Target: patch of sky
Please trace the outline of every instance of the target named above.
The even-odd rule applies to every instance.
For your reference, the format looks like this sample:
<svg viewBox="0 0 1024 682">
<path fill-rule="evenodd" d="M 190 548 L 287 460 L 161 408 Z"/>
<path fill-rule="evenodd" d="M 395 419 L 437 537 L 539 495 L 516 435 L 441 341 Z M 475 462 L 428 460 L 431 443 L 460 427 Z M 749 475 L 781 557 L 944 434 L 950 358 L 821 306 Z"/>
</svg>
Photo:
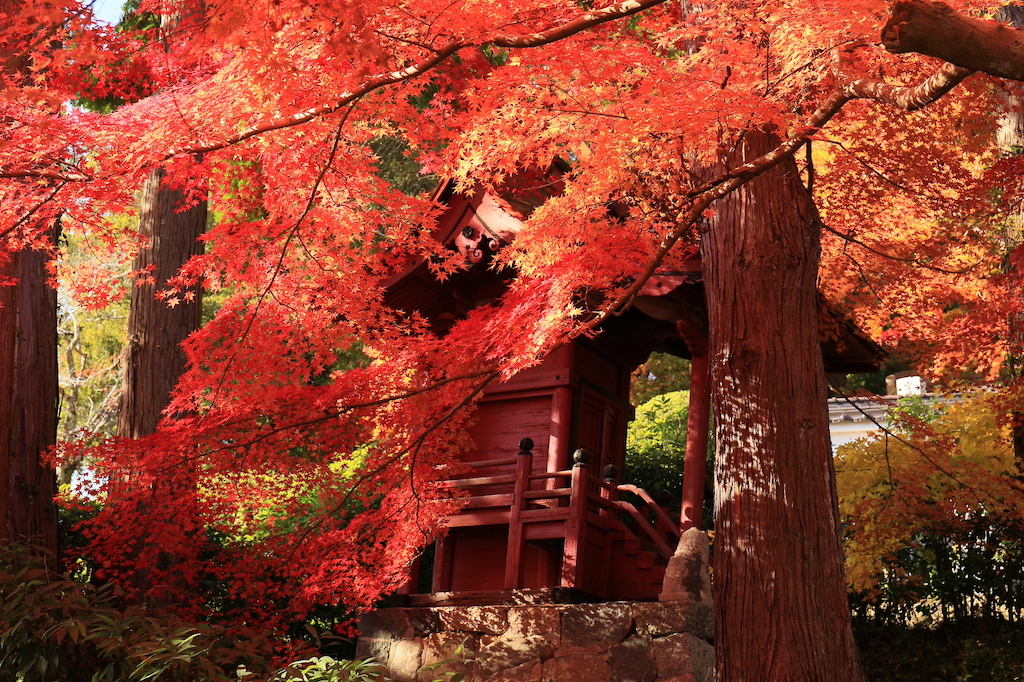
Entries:
<svg viewBox="0 0 1024 682">
<path fill-rule="evenodd" d="M 124 0 L 96 0 L 92 4 L 93 13 L 98 21 L 113 25 L 118 23 L 122 17 Z"/>
</svg>

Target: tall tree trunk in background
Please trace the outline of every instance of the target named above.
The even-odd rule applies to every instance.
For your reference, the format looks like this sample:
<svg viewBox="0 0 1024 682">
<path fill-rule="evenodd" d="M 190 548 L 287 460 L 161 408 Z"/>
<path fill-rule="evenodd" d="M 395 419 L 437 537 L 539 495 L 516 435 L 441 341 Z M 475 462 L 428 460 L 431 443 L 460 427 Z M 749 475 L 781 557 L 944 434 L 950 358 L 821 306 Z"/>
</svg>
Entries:
<svg viewBox="0 0 1024 682">
<path fill-rule="evenodd" d="M 154 433 L 170 401 L 173 390 L 186 368 L 187 360 L 182 344 L 202 323 L 202 289 L 196 286 L 189 301 L 181 295 L 174 307 L 156 296 L 190 258 L 202 252 L 201 236 L 205 230 L 208 210 L 205 199 L 189 207 L 183 192 L 167 183 L 165 170 L 157 168 L 152 172 L 142 188 L 139 233 L 144 242 L 134 262 L 135 272 L 149 271 L 150 277 L 133 287 L 129 316 L 128 344 L 117 430 L 119 436 L 137 439 Z M 176 602 L 195 588 L 184 575 L 173 570 L 182 558 L 172 550 L 159 549 L 154 566 L 141 562 L 132 582 L 139 595 L 152 598 L 161 606 Z M 195 494 L 191 464 L 182 463 L 190 469 L 182 476 L 168 476 L 155 481 L 153 492 L 167 499 L 188 499 Z M 170 29 L 178 28 L 184 18 L 203 11 L 202 2 L 191 3 L 181 0 L 173 3 L 175 13 L 161 17 L 161 39 L 167 52 L 174 48 Z M 191 519 L 176 518 L 158 518 L 153 521 L 188 525 Z M 167 584 L 155 585 L 155 574 L 166 576 Z M 144 547 L 135 548 L 140 557 Z"/>
<path fill-rule="evenodd" d="M 14 254 L 0 275 L 17 279 L 17 285 L 0 287 L 0 494 L 3 498 L 0 502 L 0 533 L 9 540 L 31 540 L 56 554 L 58 547 L 55 470 L 43 462 L 45 452 L 56 443 L 58 379 L 57 368 L 57 296 L 47 269 L 51 253 L 27 249 Z M 56 220 L 49 231 L 49 241 L 55 246 L 59 227 Z"/>
<path fill-rule="evenodd" d="M 1024 153 L 1024 85 L 1013 82 L 1002 82 L 1005 105 L 1001 118 L 997 137 L 999 145 L 1006 154 L 1018 156 Z M 1010 337 L 1008 347 L 1011 362 L 1010 381 L 1020 381 L 1024 375 L 1024 313 L 1011 314 L 1008 324 Z M 1024 248 L 1024 215 L 1017 211 L 1006 215 L 1005 237 L 1006 253 L 1004 270 L 1009 273 L 1012 267 L 1014 251 Z M 1015 411 L 1012 415 L 1012 443 L 1017 464 L 1024 472 L 1024 411 Z M 1024 8 L 1013 6 L 1003 6 L 995 12 L 994 18 L 1019 30 L 1024 26 Z"/>
<path fill-rule="evenodd" d="M 57 512 L 53 499 L 56 494 L 55 470 L 43 463 L 44 452 L 56 443 L 58 389 L 56 291 L 51 287 L 47 264 L 51 256 L 49 252 L 25 249 L 11 255 L 7 263 L 0 266 L 0 275 L 17 280 L 13 286 L 0 286 L 0 539 L 33 541 L 56 555 L 58 551 Z M 0 50 L 0 67 L 5 81 L 0 87 L 20 82 L 27 71 L 23 47 L 15 44 Z M 0 0 L 0 13 L 13 17 L 21 9 L 19 0 Z M 60 223 L 55 219 L 48 229 L 39 224 L 34 227 L 45 229 L 47 243 L 55 247 Z"/>
<path fill-rule="evenodd" d="M 194 331 L 199 328 L 201 320 L 201 290 L 197 290 L 192 301 L 183 300 L 173 307 L 156 296 L 189 258 L 202 250 L 200 238 L 206 228 L 207 206 L 205 200 L 186 210 L 179 210 L 183 203 L 183 193 L 166 185 L 163 170 L 156 170 L 150 176 L 142 190 L 139 232 L 145 242 L 135 260 L 134 269 L 138 272 L 152 268 L 152 281 L 133 286 L 129 317 L 128 348 L 117 432 L 122 437 L 139 438 L 153 433 L 170 400 L 171 392 L 185 369 L 186 359 L 181 344 Z"/>
<path fill-rule="evenodd" d="M 137 439 L 154 433 L 175 387 L 186 366 L 186 357 L 181 343 L 201 325 L 201 289 L 197 288 L 192 301 L 182 300 L 174 306 L 156 296 L 191 256 L 201 253 L 200 236 L 204 233 L 207 216 L 206 200 L 182 211 L 185 199 L 181 191 L 167 185 L 162 168 L 152 172 L 142 189 L 139 232 L 144 242 L 134 262 L 134 271 L 150 271 L 150 278 L 133 286 L 128 323 L 128 345 L 116 435 Z M 192 588 L 180 575 L 168 584 L 155 585 L 152 568 L 158 568 L 164 575 L 171 574 L 179 559 L 173 552 L 159 551 L 156 565 L 140 565 L 133 579 L 133 587 L 140 596 L 152 598 L 162 606 L 177 601 Z M 185 486 L 179 491 L 182 496 L 193 494 L 194 488 L 186 477 L 169 477 L 154 484 L 158 486 Z M 117 485 L 132 486 L 130 473 L 126 480 L 117 483 L 112 491 L 116 496 Z M 179 497 L 176 491 L 161 491 L 165 496 Z M 141 546 L 135 549 L 138 557 L 144 551 Z M 174 519 L 179 524 L 186 519 Z"/>
<path fill-rule="evenodd" d="M 716 607 L 716 667 L 719 682 L 862 682 L 864 678 L 852 634 L 839 532 L 835 482 L 827 427 L 826 392 L 817 321 L 816 284 L 820 252 L 817 212 L 800 179 L 795 163 L 789 160 L 715 204 L 715 214 L 701 236 L 711 335 L 711 367 L 716 429 L 716 519 L 713 560 Z M 753 159 L 778 143 L 774 135 L 752 130 L 740 144 L 741 162 Z"/>
</svg>

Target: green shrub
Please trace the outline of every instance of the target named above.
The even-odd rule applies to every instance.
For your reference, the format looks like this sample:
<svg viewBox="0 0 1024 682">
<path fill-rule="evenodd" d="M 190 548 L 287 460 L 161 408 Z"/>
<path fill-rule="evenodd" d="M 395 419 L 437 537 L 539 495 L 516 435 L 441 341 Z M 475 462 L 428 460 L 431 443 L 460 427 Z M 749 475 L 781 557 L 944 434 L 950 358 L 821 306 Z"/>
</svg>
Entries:
<svg viewBox="0 0 1024 682">
<path fill-rule="evenodd" d="M 383 666 L 372 660 L 340 660 L 325 656 L 297 661 L 287 666 L 274 675 L 271 682 L 388 682 L 387 671 Z"/>
<path fill-rule="evenodd" d="M 637 408 L 635 420 L 630 424 L 627 437 L 626 469 L 621 480 L 638 485 L 654 494 L 666 489 L 677 496 L 681 493 L 683 464 L 685 452 L 689 396 L 689 391 L 676 391 L 655 396 Z"/>
</svg>

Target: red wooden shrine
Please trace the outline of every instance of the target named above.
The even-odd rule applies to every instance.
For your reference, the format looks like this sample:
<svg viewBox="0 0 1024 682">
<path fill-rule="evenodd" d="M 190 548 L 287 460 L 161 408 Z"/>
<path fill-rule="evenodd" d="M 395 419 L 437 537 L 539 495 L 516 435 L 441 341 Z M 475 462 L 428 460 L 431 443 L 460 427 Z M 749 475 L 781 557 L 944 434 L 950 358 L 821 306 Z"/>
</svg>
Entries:
<svg viewBox="0 0 1024 682">
<path fill-rule="evenodd" d="M 659 594 L 665 567 L 682 529 L 701 523 L 708 424 L 706 326 L 699 258 L 677 271 L 659 273 L 649 281 L 631 309 L 606 323 L 595 339 L 579 339 L 554 351 L 545 361 L 504 383 L 490 385 L 481 399 L 472 433 L 477 448 L 464 455 L 473 472 L 452 483 L 469 494 L 462 513 L 449 518 L 447 534 L 436 543 L 430 592 L 420 603 L 434 603 L 454 592 L 482 602 L 491 594 L 522 588 L 573 588 L 597 599 L 652 599 Z M 532 210 L 558 191 L 562 167 L 556 165 L 543 173 L 523 174 L 497 190 L 456 194 L 449 183 L 440 188 L 435 199 L 446 207 L 434 234 L 441 242 L 463 254 L 467 268 L 441 283 L 423 263 L 411 265 L 391 279 L 385 303 L 393 308 L 423 314 L 439 335 L 470 309 L 498 297 L 514 274 L 486 267 L 496 251 L 511 242 Z M 668 352 L 692 360 L 690 410 L 681 517 L 671 517 L 649 493 L 623 482 L 626 426 L 634 411 L 629 402 L 629 375 L 654 351 Z M 845 372 L 876 370 L 880 349 L 842 320 L 830 315 L 833 341 L 822 342 L 826 369 Z M 405 592 L 416 592 L 414 575 Z"/>
</svg>

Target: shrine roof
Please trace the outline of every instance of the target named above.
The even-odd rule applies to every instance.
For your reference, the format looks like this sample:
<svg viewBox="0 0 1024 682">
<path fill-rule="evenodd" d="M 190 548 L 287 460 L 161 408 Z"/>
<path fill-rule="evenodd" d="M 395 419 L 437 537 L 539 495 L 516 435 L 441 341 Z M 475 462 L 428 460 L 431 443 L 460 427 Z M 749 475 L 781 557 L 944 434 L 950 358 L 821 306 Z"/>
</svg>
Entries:
<svg viewBox="0 0 1024 682">
<path fill-rule="evenodd" d="M 424 259 L 409 263 L 386 282 L 385 304 L 396 310 L 416 311 L 430 320 L 440 334 L 474 307 L 497 299 L 517 273 L 508 268 L 500 270 L 488 266 L 498 250 L 513 243 L 532 213 L 546 201 L 564 191 L 563 177 L 569 166 L 559 160 L 547 168 L 528 170 L 492 188 L 478 186 L 467 192 L 459 192 L 451 179 L 440 182 L 432 199 L 444 209 L 433 230 L 433 238 L 464 257 L 465 267 L 442 281 L 430 269 Z M 706 335 L 707 326 L 701 260 L 696 254 L 670 270 L 659 270 L 647 281 L 633 303 L 627 324 L 614 326 L 637 329 L 632 333 L 650 335 L 649 348 L 689 358 L 693 338 L 681 339 L 676 320 L 683 319 L 696 336 Z M 876 371 L 887 352 L 823 298 L 819 296 L 819 328 L 825 371 L 851 373 Z M 639 320 L 638 313 L 649 319 Z"/>
</svg>

